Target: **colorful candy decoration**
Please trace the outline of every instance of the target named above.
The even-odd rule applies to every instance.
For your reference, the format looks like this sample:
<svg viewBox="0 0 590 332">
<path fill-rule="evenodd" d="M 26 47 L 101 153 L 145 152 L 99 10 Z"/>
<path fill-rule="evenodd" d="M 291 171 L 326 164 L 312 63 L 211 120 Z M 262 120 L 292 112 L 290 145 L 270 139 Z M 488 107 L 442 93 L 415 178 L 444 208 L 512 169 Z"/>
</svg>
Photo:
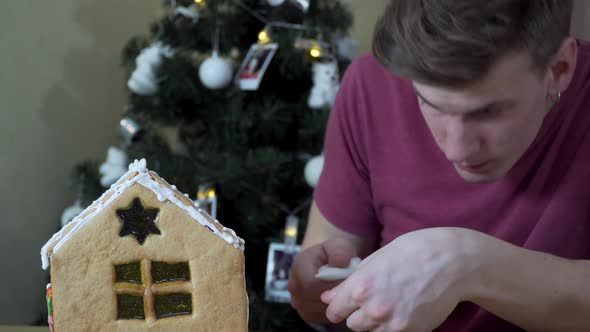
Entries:
<svg viewBox="0 0 590 332">
<path fill-rule="evenodd" d="M 52 290 L 50 282 L 46 287 L 46 295 L 48 314 L 48 323 L 50 331 L 52 332 L 54 331 L 53 327 L 52 306 Z"/>
</svg>

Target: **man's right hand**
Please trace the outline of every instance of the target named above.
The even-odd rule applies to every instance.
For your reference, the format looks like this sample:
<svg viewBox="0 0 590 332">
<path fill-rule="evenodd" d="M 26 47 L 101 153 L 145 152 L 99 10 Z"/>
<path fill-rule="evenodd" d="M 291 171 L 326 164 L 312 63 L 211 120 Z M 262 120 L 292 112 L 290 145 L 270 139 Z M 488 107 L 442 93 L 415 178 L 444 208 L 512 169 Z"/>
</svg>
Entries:
<svg viewBox="0 0 590 332">
<path fill-rule="evenodd" d="M 324 282 L 316 279 L 315 276 L 321 267 L 327 264 L 334 267 L 344 268 L 349 265 L 351 258 L 359 256 L 356 247 L 346 239 L 340 238 L 329 240 L 304 250 L 298 254 L 291 268 L 288 286 L 288 289 L 291 295 L 291 305 L 307 323 L 325 324 L 330 323 L 326 316 L 326 311 L 327 305 L 321 301 L 320 296 L 323 292 L 336 286 L 342 281 L 334 282 Z"/>
</svg>

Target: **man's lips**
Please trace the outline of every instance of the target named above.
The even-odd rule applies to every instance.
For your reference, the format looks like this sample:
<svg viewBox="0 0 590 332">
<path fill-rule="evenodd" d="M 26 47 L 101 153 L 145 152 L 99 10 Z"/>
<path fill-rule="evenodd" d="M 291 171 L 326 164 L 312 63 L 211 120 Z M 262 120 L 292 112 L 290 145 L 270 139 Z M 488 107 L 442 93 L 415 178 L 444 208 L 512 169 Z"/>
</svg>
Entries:
<svg viewBox="0 0 590 332">
<path fill-rule="evenodd" d="M 484 170 L 489 164 L 489 161 L 487 161 L 482 163 L 476 164 L 470 164 L 462 163 L 456 164 L 460 169 L 471 172 L 480 172 Z"/>
</svg>

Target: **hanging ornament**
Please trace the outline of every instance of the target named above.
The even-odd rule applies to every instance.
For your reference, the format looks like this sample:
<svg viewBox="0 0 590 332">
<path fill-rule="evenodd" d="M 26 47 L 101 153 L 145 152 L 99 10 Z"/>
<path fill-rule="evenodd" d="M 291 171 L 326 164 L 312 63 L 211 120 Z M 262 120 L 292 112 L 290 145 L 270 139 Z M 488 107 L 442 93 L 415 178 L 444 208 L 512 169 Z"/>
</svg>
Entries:
<svg viewBox="0 0 590 332">
<path fill-rule="evenodd" d="M 208 184 L 204 184 L 199 186 L 197 195 L 197 199 L 195 202 L 199 207 L 202 210 L 208 214 L 215 219 L 217 218 L 217 197 L 216 192 L 214 187 Z"/>
<path fill-rule="evenodd" d="M 201 16 L 201 11 L 203 7 L 196 3 L 192 3 L 191 5 L 187 6 L 180 6 L 176 7 L 175 1 L 172 5 L 174 9 L 173 13 L 173 17 L 174 23 L 177 29 L 182 30 L 191 29 L 194 25 L 198 23 Z"/>
<path fill-rule="evenodd" d="M 274 56 L 278 48 L 278 43 L 270 43 L 266 44 L 258 43 L 254 43 L 250 48 L 240 67 L 237 77 L 240 89 L 244 91 L 257 91 Z"/>
<path fill-rule="evenodd" d="M 306 14 L 309 9 L 310 4 L 310 0 L 287 0 L 287 3 L 291 5 Z M 285 4 L 286 0 L 267 0 L 267 2 L 270 6 L 277 7 L 282 5 Z"/>
<path fill-rule="evenodd" d="M 307 13 L 309 9 L 310 5 L 310 0 L 291 0 L 292 3 L 300 10 L 305 13 Z"/>
<path fill-rule="evenodd" d="M 162 57 L 170 58 L 174 55 L 174 51 L 169 47 L 164 45 L 160 42 L 155 42 L 148 47 L 142 50 L 136 59 L 136 68 L 128 81 L 127 85 L 130 90 L 137 94 L 146 96 L 155 94 L 158 90 L 158 86 L 155 72 L 162 62 Z"/>
<path fill-rule="evenodd" d="M 214 51 L 212 55 L 202 63 L 199 69 L 199 77 L 203 85 L 210 89 L 217 90 L 226 87 L 231 81 L 233 73 L 232 66 L 230 62 L 220 57 L 217 52 Z"/>
<path fill-rule="evenodd" d="M 210 89 L 215 90 L 224 88 L 231 82 L 233 74 L 233 69 L 231 63 L 227 60 L 219 56 L 219 24 L 217 24 L 213 41 L 213 49 L 212 56 L 205 60 L 201 65 L 199 69 L 199 76 L 200 80 L 204 86 Z"/>
<path fill-rule="evenodd" d="M 176 15 L 180 15 L 186 18 L 191 19 L 193 24 L 194 24 L 198 23 L 200 16 L 199 8 L 200 10 L 200 8 L 198 4 L 194 3 L 187 7 L 181 6 L 175 8 L 174 10 L 174 14 Z"/>
<path fill-rule="evenodd" d="M 265 300 L 268 302 L 289 303 L 291 299 L 290 293 L 288 292 L 287 287 L 290 272 L 294 259 L 301 249 L 296 243 L 297 239 L 299 219 L 293 212 L 287 216 L 284 232 L 284 239 L 283 243 L 274 242 L 270 244 L 267 260 L 267 270 L 265 286 Z"/>
<path fill-rule="evenodd" d="M 76 200 L 76 202 L 71 206 L 65 209 L 64 210 L 61 216 L 61 225 L 62 227 L 66 225 L 76 217 L 83 211 L 83 207 L 81 205 L 80 200 Z"/>
<path fill-rule="evenodd" d="M 320 177 L 324 164 L 324 158 L 323 154 L 310 159 L 307 163 L 304 170 L 304 176 L 306 181 L 312 188 L 316 187 Z"/>
<path fill-rule="evenodd" d="M 332 106 L 336 97 L 339 87 L 339 76 L 338 65 L 335 59 L 329 62 L 313 62 L 313 86 L 308 99 L 308 104 L 310 108 L 319 109 Z"/>
<path fill-rule="evenodd" d="M 99 171 L 101 175 L 100 182 L 102 186 L 106 188 L 110 186 L 118 180 L 121 176 L 127 172 L 128 160 L 127 156 L 125 152 L 115 147 L 110 146 L 107 153 L 107 158 L 105 162 L 100 166 Z"/>
<path fill-rule="evenodd" d="M 283 4 L 285 0 L 267 0 L 267 1 L 269 5 L 274 7 L 279 6 Z"/>
<path fill-rule="evenodd" d="M 126 146 L 133 142 L 139 139 L 143 133 L 143 128 L 133 119 L 129 117 L 126 117 L 120 120 L 119 133 Z"/>
</svg>

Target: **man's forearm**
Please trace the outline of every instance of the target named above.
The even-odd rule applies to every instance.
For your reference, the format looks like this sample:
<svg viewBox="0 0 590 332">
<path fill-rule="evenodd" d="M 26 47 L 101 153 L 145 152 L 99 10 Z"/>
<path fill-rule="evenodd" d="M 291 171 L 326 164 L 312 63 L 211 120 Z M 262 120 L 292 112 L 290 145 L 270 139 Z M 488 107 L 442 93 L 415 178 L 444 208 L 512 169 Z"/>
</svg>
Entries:
<svg viewBox="0 0 590 332">
<path fill-rule="evenodd" d="M 524 249 L 482 234 L 482 239 L 476 251 L 480 254 L 472 256 L 476 267 L 467 300 L 471 301 L 502 318 L 529 331 L 590 331 L 590 263 L 586 261 L 573 261 L 542 253 Z"/>
</svg>

